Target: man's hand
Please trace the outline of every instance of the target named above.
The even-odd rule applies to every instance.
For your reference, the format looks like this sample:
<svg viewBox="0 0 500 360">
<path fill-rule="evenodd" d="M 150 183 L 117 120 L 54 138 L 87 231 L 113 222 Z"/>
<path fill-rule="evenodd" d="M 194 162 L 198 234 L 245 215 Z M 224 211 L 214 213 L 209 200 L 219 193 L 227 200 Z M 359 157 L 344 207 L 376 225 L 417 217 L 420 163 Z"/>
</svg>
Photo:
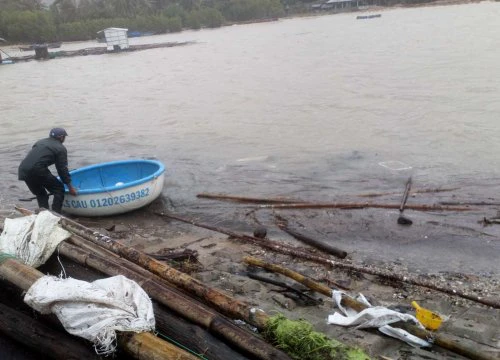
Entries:
<svg viewBox="0 0 500 360">
<path fill-rule="evenodd" d="M 70 194 L 74 196 L 77 196 L 77 191 L 72 185 L 68 185 L 69 191 Z"/>
</svg>

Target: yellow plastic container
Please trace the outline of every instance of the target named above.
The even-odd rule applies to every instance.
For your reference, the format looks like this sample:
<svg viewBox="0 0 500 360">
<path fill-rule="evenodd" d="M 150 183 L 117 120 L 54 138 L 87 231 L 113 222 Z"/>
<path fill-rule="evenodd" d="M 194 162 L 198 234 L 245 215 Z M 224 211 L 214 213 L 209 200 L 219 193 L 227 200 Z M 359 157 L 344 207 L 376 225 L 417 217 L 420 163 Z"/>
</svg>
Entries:
<svg viewBox="0 0 500 360">
<path fill-rule="evenodd" d="M 443 319 L 440 315 L 429 310 L 421 307 L 413 300 L 411 304 L 416 310 L 416 317 L 422 324 L 426 329 L 431 330 L 437 330 L 441 326 Z"/>
</svg>

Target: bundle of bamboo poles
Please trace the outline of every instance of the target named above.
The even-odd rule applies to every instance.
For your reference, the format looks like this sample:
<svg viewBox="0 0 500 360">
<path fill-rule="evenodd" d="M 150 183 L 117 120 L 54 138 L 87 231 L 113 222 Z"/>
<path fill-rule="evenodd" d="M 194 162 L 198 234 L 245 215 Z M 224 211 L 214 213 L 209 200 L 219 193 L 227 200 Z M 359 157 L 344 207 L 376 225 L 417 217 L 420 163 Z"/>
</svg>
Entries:
<svg viewBox="0 0 500 360">
<path fill-rule="evenodd" d="M 148 332 L 136 333 L 129 333 L 125 332 L 119 334 L 118 340 L 125 352 L 137 359 L 146 360 L 175 358 L 185 360 L 195 360 L 197 357 L 182 349 L 168 342 L 162 340 L 153 334 Z M 12 257 L 3 256 L 0 266 L 0 278 L 16 286 L 22 290 L 26 291 L 39 279 L 45 275 L 41 272 L 29 266 L 25 265 L 19 260 Z"/>
<path fill-rule="evenodd" d="M 270 318 L 266 313 L 243 302 L 235 299 L 216 289 L 210 288 L 194 278 L 152 258 L 137 250 L 123 245 L 107 236 L 98 233 L 72 220 L 61 217 L 61 226 L 74 234 L 69 242 L 62 242 L 58 248 L 60 253 L 76 261 L 110 275 L 119 273 L 137 281 L 152 298 L 172 311 L 207 330 L 211 333 L 223 339 L 242 353 L 253 359 L 271 360 L 290 359 L 288 355 L 274 347 L 253 333 L 240 328 L 218 312 L 235 319 L 241 319 L 263 331 Z M 369 359 L 366 355 L 359 349 L 339 343 L 339 347 L 351 354 L 345 359 Z M 17 208 L 22 213 L 28 216 L 31 212 L 25 209 Z M 176 288 L 194 295 L 196 299 L 180 292 Z M 206 306 L 198 300 L 208 303 L 211 307 Z"/>
</svg>

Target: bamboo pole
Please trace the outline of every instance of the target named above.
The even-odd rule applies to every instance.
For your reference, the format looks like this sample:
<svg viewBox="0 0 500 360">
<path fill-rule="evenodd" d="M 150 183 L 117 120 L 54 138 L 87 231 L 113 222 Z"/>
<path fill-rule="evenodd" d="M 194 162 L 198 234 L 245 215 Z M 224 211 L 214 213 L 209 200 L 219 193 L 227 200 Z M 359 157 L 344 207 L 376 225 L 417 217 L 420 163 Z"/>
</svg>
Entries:
<svg viewBox="0 0 500 360">
<path fill-rule="evenodd" d="M 123 332 L 118 334 L 118 339 L 127 353 L 140 360 L 158 360 L 163 359 L 198 360 L 197 357 L 173 345 L 155 337 L 152 333 L 142 332 L 144 333 L 125 333 Z M 20 288 L 26 291 L 39 279 L 45 275 L 33 268 L 23 264 L 19 261 L 13 258 L 6 258 L 0 265 L 0 278 L 7 281 Z"/>
<path fill-rule="evenodd" d="M 404 329 L 423 340 L 429 341 L 441 347 L 473 360 L 491 360 L 491 356 L 482 353 L 472 347 L 459 343 L 453 338 L 445 334 L 435 333 L 424 330 L 412 325 L 405 324 Z M 244 260 L 247 264 L 260 267 L 289 277 L 297 281 L 313 290 L 330 298 L 332 297 L 332 289 L 317 282 L 290 269 L 274 264 L 267 263 L 259 259 L 251 257 L 245 257 Z M 342 304 L 351 308 L 359 312 L 369 307 L 367 305 L 347 296 L 342 296 Z"/>
<path fill-rule="evenodd" d="M 97 360 L 99 358 L 93 349 L 66 333 L 55 330 L 32 318 L 3 304 L 0 303 L 0 333 L 4 334 L 16 342 L 18 342 L 42 355 L 50 354 L 52 359 L 69 360 L 79 360 L 83 359 L 90 360 Z"/>
<path fill-rule="evenodd" d="M 148 272 L 149 274 L 139 273 L 129 267 L 128 261 L 121 259 L 116 259 L 112 256 L 103 257 L 64 242 L 57 247 L 62 255 L 78 263 L 92 268 L 109 275 L 116 275 L 121 274 L 135 281 L 155 300 L 180 315 L 196 324 L 202 326 L 215 335 L 225 340 L 237 348 L 251 355 L 255 359 L 265 359 L 269 360 L 280 359 L 286 360 L 290 358 L 263 340 L 237 326 L 205 306 L 197 302 L 176 290 L 166 284 L 165 280 Z"/>
<path fill-rule="evenodd" d="M 414 278 L 408 274 L 401 275 L 379 269 L 360 266 L 354 264 L 341 262 L 318 255 L 312 255 L 298 250 L 292 251 L 293 247 L 278 244 L 269 240 L 265 240 L 245 235 L 239 235 L 230 231 L 199 223 L 170 214 L 156 214 L 184 222 L 200 227 L 223 233 L 243 241 L 250 242 L 274 250 L 278 249 L 280 253 L 291 255 L 294 257 L 308 260 L 331 267 L 341 268 L 378 276 L 385 278 L 431 289 L 451 295 L 458 296 L 476 302 L 496 308 L 500 308 L 500 302 L 495 299 L 489 299 L 466 293 L 459 290 L 449 288 L 440 284 L 433 284 L 432 282 Z"/>
<path fill-rule="evenodd" d="M 264 204 L 256 206 L 259 209 L 330 209 L 334 208 L 341 209 L 355 209 L 374 208 L 395 209 L 399 209 L 400 205 L 398 204 L 389 204 L 367 203 L 290 203 L 288 204 Z M 450 206 L 428 205 L 407 205 L 406 209 L 421 211 L 468 211 L 475 210 L 477 209 L 464 206 Z"/>
</svg>

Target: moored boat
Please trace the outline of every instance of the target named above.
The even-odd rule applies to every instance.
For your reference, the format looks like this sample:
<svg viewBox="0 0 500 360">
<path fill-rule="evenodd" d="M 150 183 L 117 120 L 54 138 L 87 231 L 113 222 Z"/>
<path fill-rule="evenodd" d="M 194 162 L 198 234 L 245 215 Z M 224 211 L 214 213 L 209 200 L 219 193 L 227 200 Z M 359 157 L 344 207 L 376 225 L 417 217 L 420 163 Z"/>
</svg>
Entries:
<svg viewBox="0 0 500 360">
<path fill-rule="evenodd" d="M 137 209 L 149 204 L 161 194 L 163 188 L 165 167 L 161 162 L 154 160 L 124 160 L 97 164 L 70 171 L 73 185 L 78 191 L 78 196 L 73 196 L 68 193 L 67 188 L 63 207 L 63 211 L 70 214 L 82 216 L 108 216 L 123 213 Z"/>
<path fill-rule="evenodd" d="M 374 14 L 370 15 L 360 15 L 355 18 L 357 19 L 367 19 L 378 18 L 382 16 L 381 14 Z"/>
</svg>

